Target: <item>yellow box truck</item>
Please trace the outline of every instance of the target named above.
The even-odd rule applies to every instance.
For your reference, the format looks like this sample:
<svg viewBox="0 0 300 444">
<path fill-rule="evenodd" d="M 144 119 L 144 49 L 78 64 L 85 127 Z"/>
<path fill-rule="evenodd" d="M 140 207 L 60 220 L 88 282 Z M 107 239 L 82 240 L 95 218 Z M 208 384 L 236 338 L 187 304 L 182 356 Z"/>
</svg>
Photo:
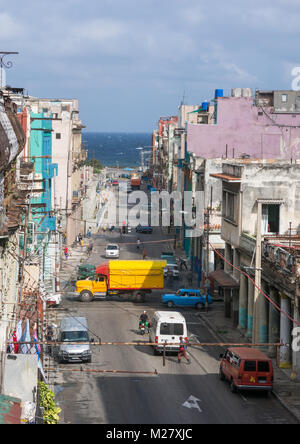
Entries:
<svg viewBox="0 0 300 444">
<path fill-rule="evenodd" d="M 166 260 L 115 260 L 109 261 L 97 267 L 95 276 L 86 280 L 80 280 L 76 282 L 76 294 L 80 296 L 81 301 L 87 302 L 97 298 L 105 299 L 111 295 L 116 295 L 125 296 L 136 302 L 144 302 L 146 294 L 150 294 L 153 289 L 164 289 L 164 269 L 166 266 Z"/>
</svg>

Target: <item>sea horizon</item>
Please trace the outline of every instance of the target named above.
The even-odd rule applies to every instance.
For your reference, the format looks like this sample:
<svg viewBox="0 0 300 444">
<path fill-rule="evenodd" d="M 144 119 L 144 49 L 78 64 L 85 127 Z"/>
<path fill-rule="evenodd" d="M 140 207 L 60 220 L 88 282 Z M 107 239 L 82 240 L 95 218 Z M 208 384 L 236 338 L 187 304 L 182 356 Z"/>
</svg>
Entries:
<svg viewBox="0 0 300 444">
<path fill-rule="evenodd" d="M 100 161 L 103 166 L 129 167 L 141 165 L 141 150 L 137 148 L 143 147 L 146 159 L 152 147 L 152 133 L 142 132 L 143 133 L 132 132 L 86 131 L 82 133 L 82 139 L 84 147 L 88 150 L 88 160 L 94 158 Z"/>
</svg>

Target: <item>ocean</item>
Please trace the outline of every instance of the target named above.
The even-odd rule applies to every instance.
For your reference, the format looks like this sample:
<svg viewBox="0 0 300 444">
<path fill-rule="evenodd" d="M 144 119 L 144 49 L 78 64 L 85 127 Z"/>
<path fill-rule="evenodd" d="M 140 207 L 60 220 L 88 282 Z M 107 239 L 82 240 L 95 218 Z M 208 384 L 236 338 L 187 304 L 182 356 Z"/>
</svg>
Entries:
<svg viewBox="0 0 300 444">
<path fill-rule="evenodd" d="M 103 166 L 116 167 L 135 167 L 141 165 L 141 150 L 138 150 L 139 147 L 144 147 L 144 154 L 146 161 L 148 157 L 147 151 L 151 151 L 152 143 L 152 133 L 127 133 L 83 132 L 82 137 L 84 148 L 88 150 L 88 160 L 94 158 L 100 161 Z"/>
</svg>

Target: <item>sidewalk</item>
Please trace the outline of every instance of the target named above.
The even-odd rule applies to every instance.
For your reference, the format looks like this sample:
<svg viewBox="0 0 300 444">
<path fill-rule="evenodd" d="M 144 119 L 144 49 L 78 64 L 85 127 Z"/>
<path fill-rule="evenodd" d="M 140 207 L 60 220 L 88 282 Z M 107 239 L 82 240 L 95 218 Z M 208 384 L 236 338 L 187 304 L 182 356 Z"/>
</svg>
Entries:
<svg viewBox="0 0 300 444">
<path fill-rule="evenodd" d="M 233 327 L 231 318 L 225 318 L 224 313 L 224 302 L 219 302 L 221 303 L 214 304 L 208 312 L 202 313 L 199 315 L 208 328 L 212 331 L 219 341 L 226 343 L 244 343 L 251 342 L 244 335 L 242 331 Z M 285 370 L 277 367 L 276 359 L 272 359 L 274 370 L 274 387 L 273 394 L 286 409 L 300 422 L 300 382 L 293 382 L 290 380 L 291 370 Z"/>
<path fill-rule="evenodd" d="M 67 286 L 73 281 L 71 280 L 76 280 L 77 271 L 78 267 L 81 263 L 82 260 L 86 260 L 88 256 L 87 251 L 88 239 L 84 237 L 84 246 L 77 245 L 73 247 L 69 247 L 69 257 L 67 260 L 65 259 L 62 260 L 62 268 L 59 274 L 61 288 L 63 295 Z"/>
</svg>

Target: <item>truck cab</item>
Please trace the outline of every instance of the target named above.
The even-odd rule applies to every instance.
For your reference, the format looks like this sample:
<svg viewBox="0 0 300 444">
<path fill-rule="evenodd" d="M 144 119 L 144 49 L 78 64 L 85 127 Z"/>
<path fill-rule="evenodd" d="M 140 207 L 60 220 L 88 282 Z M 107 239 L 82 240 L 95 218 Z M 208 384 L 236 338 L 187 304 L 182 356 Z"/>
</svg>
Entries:
<svg viewBox="0 0 300 444">
<path fill-rule="evenodd" d="M 88 302 L 95 298 L 95 297 L 103 299 L 106 298 L 108 289 L 106 277 L 102 275 L 96 274 L 96 276 L 92 278 L 84 280 L 80 280 L 76 282 L 76 293 L 80 295 L 80 299 L 84 302 Z"/>
</svg>

